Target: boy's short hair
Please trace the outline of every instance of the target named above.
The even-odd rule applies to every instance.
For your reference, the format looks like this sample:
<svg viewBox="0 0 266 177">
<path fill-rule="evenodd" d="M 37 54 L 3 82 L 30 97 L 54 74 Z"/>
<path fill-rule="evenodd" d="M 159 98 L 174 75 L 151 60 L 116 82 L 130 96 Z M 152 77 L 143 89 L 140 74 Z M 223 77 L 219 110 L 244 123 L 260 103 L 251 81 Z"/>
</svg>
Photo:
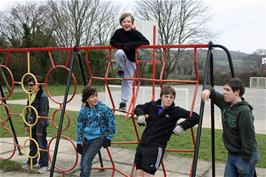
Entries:
<svg viewBox="0 0 266 177">
<path fill-rule="evenodd" d="M 176 93 L 174 88 L 170 86 L 165 86 L 161 89 L 160 96 L 161 97 L 164 95 L 172 94 L 175 98 L 176 94 Z"/>
<path fill-rule="evenodd" d="M 80 100 L 84 103 L 86 103 L 87 99 L 92 95 L 95 95 L 97 92 L 96 88 L 89 86 L 85 86 L 82 92 L 82 100 Z"/>
<path fill-rule="evenodd" d="M 228 85 L 233 91 L 234 92 L 238 90 L 239 90 L 239 96 L 242 97 L 245 92 L 245 87 L 243 82 L 240 78 L 234 77 L 235 78 L 230 78 L 225 80 L 224 85 Z"/>
<path fill-rule="evenodd" d="M 28 77 L 27 79 L 27 83 L 33 82 L 35 86 L 37 80 L 37 83 L 41 83 L 42 82 L 42 78 L 38 75 L 35 75 L 35 79 L 34 77 Z M 39 88 L 42 88 L 42 86 L 43 85 L 39 84 Z M 36 77 L 36 82 L 35 80 Z"/>
<path fill-rule="evenodd" d="M 131 17 L 132 23 L 133 25 L 134 23 L 134 18 L 132 14 L 130 13 L 124 13 L 120 16 L 119 21 L 121 26 L 122 25 L 122 21 L 127 17 Z"/>
<path fill-rule="evenodd" d="M 35 75 L 35 78 L 33 77 L 28 77 L 27 80 L 28 83 L 33 82 L 35 85 L 36 83 L 35 79 L 36 77 L 37 83 L 40 83 L 42 80 L 40 76 L 39 75 Z"/>
</svg>

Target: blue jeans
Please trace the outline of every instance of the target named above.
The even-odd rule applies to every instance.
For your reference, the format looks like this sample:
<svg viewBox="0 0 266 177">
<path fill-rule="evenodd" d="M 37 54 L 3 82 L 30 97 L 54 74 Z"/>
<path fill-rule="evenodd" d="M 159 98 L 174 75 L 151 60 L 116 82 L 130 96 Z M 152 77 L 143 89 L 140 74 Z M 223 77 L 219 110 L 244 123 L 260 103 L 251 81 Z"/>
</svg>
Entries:
<svg viewBox="0 0 266 177">
<path fill-rule="evenodd" d="M 126 56 L 126 55 L 122 49 L 118 49 L 115 54 L 116 62 L 116 66 L 118 71 L 120 70 L 124 71 L 124 77 L 127 78 L 133 78 L 136 67 L 136 63 L 129 60 Z M 133 84 L 133 80 L 122 80 L 121 89 L 121 101 L 125 103 L 127 103 L 130 97 L 132 85 Z"/>
<path fill-rule="evenodd" d="M 43 124 L 43 122 L 38 122 L 36 127 L 32 128 L 32 137 L 38 144 L 40 149 L 42 149 L 40 152 L 39 163 L 40 167 L 47 167 L 48 165 L 48 152 L 42 150 L 47 150 L 47 129 L 48 124 Z M 29 155 L 31 156 L 35 156 L 37 152 L 37 148 L 35 143 L 31 141 L 30 142 L 30 150 Z M 37 163 L 38 156 L 32 159 L 32 163 L 33 165 Z M 30 164 L 30 160 L 29 158 L 27 164 Z"/>
<path fill-rule="evenodd" d="M 256 150 L 253 154 L 253 155 L 250 161 L 243 159 L 240 155 L 236 155 L 228 154 L 228 157 L 225 169 L 224 177 L 253 177 L 254 175 L 256 162 L 259 160 L 259 156 L 257 151 Z"/>
<path fill-rule="evenodd" d="M 38 122 L 37 127 L 37 131 L 36 133 L 37 137 L 37 141 L 40 149 L 43 149 L 41 150 L 40 151 L 39 163 L 40 167 L 48 167 L 48 152 L 44 150 L 47 150 L 48 143 L 47 142 L 47 131 L 48 121 L 42 121 L 42 120 Z"/>
<path fill-rule="evenodd" d="M 83 153 L 81 157 L 80 167 L 81 169 L 80 177 L 90 177 L 91 169 L 93 160 L 96 155 L 100 150 L 103 145 L 104 139 L 106 138 L 102 137 L 97 138 L 92 140 L 84 140 L 82 145 L 82 149 Z"/>
<path fill-rule="evenodd" d="M 35 156 L 37 152 L 37 148 L 36 144 L 32 141 L 30 139 L 30 145 L 29 150 L 30 148 L 29 155 L 31 156 Z M 37 139 L 36 128 L 34 128 L 36 127 L 32 128 L 32 135 L 31 139 L 32 138 L 38 142 Z M 34 157 L 36 158 L 32 158 L 32 165 L 35 165 L 37 162 L 38 156 Z M 30 164 L 31 158 L 29 158 L 27 162 L 27 164 Z"/>
</svg>

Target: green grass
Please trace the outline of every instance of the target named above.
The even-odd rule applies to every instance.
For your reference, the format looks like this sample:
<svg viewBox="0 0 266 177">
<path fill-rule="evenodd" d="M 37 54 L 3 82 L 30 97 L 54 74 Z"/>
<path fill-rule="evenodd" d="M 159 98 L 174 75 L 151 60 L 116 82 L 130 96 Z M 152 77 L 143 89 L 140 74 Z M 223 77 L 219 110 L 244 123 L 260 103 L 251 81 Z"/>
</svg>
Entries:
<svg viewBox="0 0 266 177">
<path fill-rule="evenodd" d="M 8 100 L 26 99 L 28 98 L 28 94 L 23 90 L 21 86 L 15 86 L 13 92 L 13 93 L 9 98 L 8 96 Z M 49 94 L 52 96 L 57 96 L 64 95 L 64 94 L 66 87 L 65 85 L 49 85 L 48 88 Z M 85 87 L 82 85 L 77 85 L 76 88 L 76 94 L 81 94 L 82 90 Z M 96 87 L 98 92 L 104 91 L 105 90 L 104 86 L 94 86 Z M 69 89 L 69 95 L 72 95 L 74 92 L 74 88 L 72 84 Z M 6 96 L 10 93 L 6 91 L 4 92 L 5 96 Z"/>
<path fill-rule="evenodd" d="M 134 132 L 134 128 L 131 119 L 126 120 L 123 116 L 116 116 L 117 130 L 113 140 L 113 142 L 123 142 L 132 141 L 137 142 L 136 136 Z M 173 135 L 168 143 L 167 149 L 193 149 L 191 138 L 191 134 L 189 130 L 179 136 Z M 208 128 L 203 128 L 201 134 L 201 139 L 199 155 L 199 159 L 211 161 L 211 130 Z M 222 130 L 215 130 L 216 160 L 218 161 L 225 162 L 227 153 L 224 147 L 222 139 Z M 266 168 L 266 135 L 261 134 L 257 134 L 256 136 L 260 155 L 260 159 L 257 165 L 259 167 Z M 62 133 L 75 141 L 76 133 L 76 121 L 78 112 L 68 111 L 70 118 L 70 127 Z M 27 136 L 23 129 L 23 122 L 22 117 L 18 116 L 12 116 L 12 121 L 14 125 L 16 132 L 17 136 Z M 11 112 L 16 113 L 21 113 L 23 106 L 19 105 L 9 105 Z M 50 122 L 50 126 L 48 128 L 48 136 L 53 137 L 57 135 L 57 130 Z M 113 144 L 112 146 L 117 147 L 135 149 L 137 145 L 117 145 Z M 193 153 L 170 153 L 179 156 L 193 157 Z M 0 137 L 11 137 L 7 133 L 0 129 Z M 144 128 L 142 127 L 137 127 L 141 135 Z M 54 122 L 58 122 L 60 113 L 58 113 Z M 67 123 L 67 119 L 64 120 L 63 129 Z M 55 109 L 51 109 L 49 114 L 52 115 Z M 5 114 L 0 109 L 1 117 Z M 5 123 L 6 126 L 10 128 L 9 123 Z M 195 133 L 196 136 L 196 130 Z"/>
<path fill-rule="evenodd" d="M 20 163 L 12 160 L 0 160 L 0 169 L 1 169 L 6 172 L 11 171 L 23 171 L 22 167 Z"/>
</svg>

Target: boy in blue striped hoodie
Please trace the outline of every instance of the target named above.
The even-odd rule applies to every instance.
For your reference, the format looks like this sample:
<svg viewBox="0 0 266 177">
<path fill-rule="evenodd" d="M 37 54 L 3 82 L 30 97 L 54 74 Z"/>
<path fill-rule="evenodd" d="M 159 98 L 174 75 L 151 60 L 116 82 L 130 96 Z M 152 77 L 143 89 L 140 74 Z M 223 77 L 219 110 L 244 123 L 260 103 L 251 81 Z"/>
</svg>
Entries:
<svg viewBox="0 0 266 177">
<path fill-rule="evenodd" d="M 109 107 L 102 103 L 98 99 L 97 92 L 95 88 L 86 85 L 82 92 L 82 101 L 85 105 L 81 109 L 78 116 L 77 127 L 77 138 L 76 140 L 78 153 L 82 154 L 81 159 L 81 164 L 80 162 L 81 170 L 80 177 L 89 177 L 93 160 L 96 154 L 100 151 L 101 147 L 106 147 L 111 145 L 111 140 L 115 133 L 116 128 L 116 124 L 114 116 L 112 111 Z"/>
</svg>

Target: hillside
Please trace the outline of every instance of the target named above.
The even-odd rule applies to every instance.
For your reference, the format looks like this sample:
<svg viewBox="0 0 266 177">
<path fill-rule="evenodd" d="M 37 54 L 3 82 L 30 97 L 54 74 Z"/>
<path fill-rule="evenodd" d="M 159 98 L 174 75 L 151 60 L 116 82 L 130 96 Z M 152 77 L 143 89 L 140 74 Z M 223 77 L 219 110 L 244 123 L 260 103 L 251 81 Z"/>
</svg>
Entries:
<svg viewBox="0 0 266 177">
<path fill-rule="evenodd" d="M 236 72 L 260 72 L 261 66 L 261 60 L 263 56 L 255 54 L 247 54 L 242 52 L 234 51 L 230 51 L 230 53 L 233 63 L 234 68 Z M 226 51 L 214 49 L 213 52 L 214 62 L 214 66 L 216 71 L 227 71 L 229 68 L 228 58 L 225 52 Z M 200 50 L 198 54 L 198 56 L 199 60 L 204 61 L 206 60 L 207 52 L 207 50 Z"/>
</svg>

